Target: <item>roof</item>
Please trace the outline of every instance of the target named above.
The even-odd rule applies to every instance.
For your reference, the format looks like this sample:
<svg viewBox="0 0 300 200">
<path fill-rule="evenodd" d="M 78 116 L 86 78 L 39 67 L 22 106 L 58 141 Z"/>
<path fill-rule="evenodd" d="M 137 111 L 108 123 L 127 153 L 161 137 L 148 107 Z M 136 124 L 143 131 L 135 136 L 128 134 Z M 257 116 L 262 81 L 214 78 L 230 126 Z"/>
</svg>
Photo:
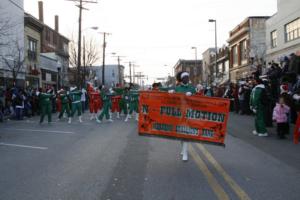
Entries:
<svg viewBox="0 0 300 200">
<path fill-rule="evenodd" d="M 28 13 L 24 13 L 24 18 L 29 18 L 33 20 L 37 23 L 38 23 L 44 27 L 46 27 L 50 29 L 51 31 L 56 32 L 59 36 L 64 38 L 65 40 L 70 41 L 67 37 L 58 32 L 57 31 L 46 24 L 40 21 L 40 20 Z"/>
<path fill-rule="evenodd" d="M 248 17 L 247 17 L 240 23 L 231 30 L 230 33 L 236 31 L 236 30 L 250 19 L 267 19 L 271 17 L 269 16 L 250 16 Z"/>
</svg>

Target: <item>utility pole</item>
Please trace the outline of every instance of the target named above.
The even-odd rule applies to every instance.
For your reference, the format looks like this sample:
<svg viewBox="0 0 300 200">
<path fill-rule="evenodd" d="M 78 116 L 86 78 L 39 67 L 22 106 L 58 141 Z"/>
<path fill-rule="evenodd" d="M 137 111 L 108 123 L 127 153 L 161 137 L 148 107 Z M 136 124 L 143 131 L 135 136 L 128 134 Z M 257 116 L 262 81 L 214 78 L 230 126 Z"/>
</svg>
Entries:
<svg viewBox="0 0 300 200">
<path fill-rule="evenodd" d="M 97 3 L 97 1 L 87 0 L 66 0 L 69 1 L 77 2 L 80 4 L 76 6 L 79 8 L 79 20 L 78 37 L 78 47 L 77 68 L 77 86 L 79 89 L 80 85 L 80 78 L 81 58 L 81 42 L 82 24 L 82 9 L 86 9 L 83 7 L 83 3 Z"/>
<path fill-rule="evenodd" d="M 132 63 L 130 61 L 129 64 L 129 69 L 130 79 L 130 83 L 132 83 L 132 79 L 131 68 Z"/>
<path fill-rule="evenodd" d="M 135 79 L 136 77 L 135 72 L 135 68 L 140 66 L 134 64 L 132 65 L 133 69 L 133 83 L 135 83 Z"/>
<path fill-rule="evenodd" d="M 122 84 L 123 82 L 124 77 L 121 77 L 121 58 L 122 58 L 127 56 L 118 56 L 120 55 L 116 56 L 115 56 L 116 54 L 117 53 L 112 53 L 112 55 L 115 55 L 111 57 L 115 57 L 117 58 L 118 65 L 119 77 L 119 83 Z"/>
<path fill-rule="evenodd" d="M 86 69 L 86 48 L 85 50 L 86 46 L 85 41 L 85 36 L 83 36 L 83 63 L 84 67 L 83 74 L 83 86 L 85 83 Z"/>
<path fill-rule="evenodd" d="M 100 32 L 98 33 L 103 34 L 103 58 L 102 62 L 103 60 L 102 65 L 102 85 L 105 85 L 105 58 L 106 42 L 106 37 L 107 35 L 111 35 L 111 33 L 104 32 Z"/>
</svg>

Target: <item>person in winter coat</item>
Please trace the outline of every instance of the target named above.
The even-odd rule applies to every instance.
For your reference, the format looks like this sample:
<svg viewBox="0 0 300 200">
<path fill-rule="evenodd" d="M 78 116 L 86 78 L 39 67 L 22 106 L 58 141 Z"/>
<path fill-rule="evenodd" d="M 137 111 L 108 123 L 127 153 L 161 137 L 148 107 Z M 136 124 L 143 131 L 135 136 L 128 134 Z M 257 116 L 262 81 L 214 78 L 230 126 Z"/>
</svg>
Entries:
<svg viewBox="0 0 300 200">
<path fill-rule="evenodd" d="M 256 82 L 256 86 L 252 89 L 250 100 L 250 106 L 251 110 L 255 113 L 255 129 L 253 132 L 254 135 L 257 135 L 261 137 L 265 137 L 268 136 L 267 130 L 265 124 L 264 117 L 264 113 L 266 102 L 265 103 L 266 98 L 266 94 L 265 87 L 262 80 L 260 79 L 258 79 L 254 82 Z"/>
<path fill-rule="evenodd" d="M 13 99 L 15 106 L 16 119 L 18 120 L 22 120 L 23 119 L 24 109 L 24 104 L 25 98 L 24 94 L 22 90 L 21 90 L 15 94 L 13 94 Z"/>
<path fill-rule="evenodd" d="M 273 120 L 276 122 L 277 126 L 277 134 L 280 139 L 284 139 L 286 134 L 290 133 L 289 132 L 289 128 L 288 115 L 290 111 L 290 107 L 285 104 L 283 96 L 279 98 L 279 103 L 277 103 L 273 111 Z"/>
</svg>

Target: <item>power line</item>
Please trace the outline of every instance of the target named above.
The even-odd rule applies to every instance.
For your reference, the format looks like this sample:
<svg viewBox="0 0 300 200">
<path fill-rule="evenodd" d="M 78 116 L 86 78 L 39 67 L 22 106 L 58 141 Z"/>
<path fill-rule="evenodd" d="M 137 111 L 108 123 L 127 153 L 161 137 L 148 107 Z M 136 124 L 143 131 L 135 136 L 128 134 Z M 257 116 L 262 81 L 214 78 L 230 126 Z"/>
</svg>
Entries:
<svg viewBox="0 0 300 200">
<path fill-rule="evenodd" d="M 75 5 L 79 8 L 79 20 L 78 37 L 78 52 L 77 63 L 77 85 L 78 89 L 80 85 L 80 78 L 81 58 L 81 44 L 82 22 L 82 11 L 83 9 L 87 10 L 87 9 L 83 7 L 83 3 L 97 3 L 97 1 L 87 0 L 67 0 L 65 1 L 70 1 L 79 3 L 79 5 Z"/>
</svg>

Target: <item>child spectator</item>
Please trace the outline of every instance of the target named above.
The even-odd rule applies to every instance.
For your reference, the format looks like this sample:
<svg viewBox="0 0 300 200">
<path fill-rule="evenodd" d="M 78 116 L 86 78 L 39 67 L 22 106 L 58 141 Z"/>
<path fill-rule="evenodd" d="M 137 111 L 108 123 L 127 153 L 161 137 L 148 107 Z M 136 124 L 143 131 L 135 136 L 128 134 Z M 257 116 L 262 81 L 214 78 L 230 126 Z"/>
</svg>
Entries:
<svg viewBox="0 0 300 200">
<path fill-rule="evenodd" d="M 283 95 L 279 99 L 279 103 L 277 103 L 273 111 L 273 119 L 277 124 L 277 132 L 279 139 L 284 139 L 286 134 L 290 133 L 289 132 L 289 127 L 288 116 L 290 111 L 290 107 L 285 104 Z"/>
</svg>

